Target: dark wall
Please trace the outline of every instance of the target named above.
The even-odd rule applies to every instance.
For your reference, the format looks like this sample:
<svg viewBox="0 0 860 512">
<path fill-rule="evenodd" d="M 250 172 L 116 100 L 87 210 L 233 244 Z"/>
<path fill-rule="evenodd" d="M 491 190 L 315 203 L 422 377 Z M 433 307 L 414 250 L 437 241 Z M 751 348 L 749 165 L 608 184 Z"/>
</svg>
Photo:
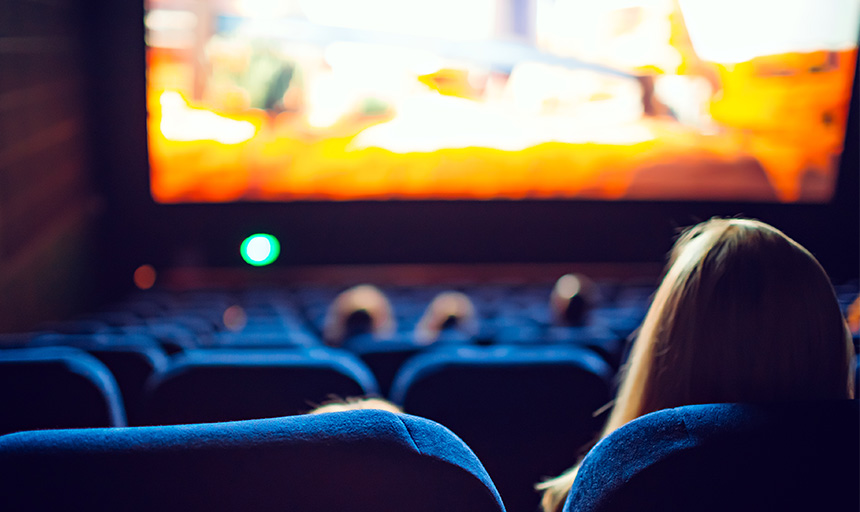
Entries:
<svg viewBox="0 0 860 512">
<path fill-rule="evenodd" d="M 93 288 L 92 275 L 89 271 L 92 226 L 98 206 L 90 184 L 87 110 L 85 101 L 88 79 L 82 67 L 83 52 L 81 0 L 0 0 L 0 332 L 29 329 L 39 322 L 61 318 L 87 306 Z"/>
</svg>

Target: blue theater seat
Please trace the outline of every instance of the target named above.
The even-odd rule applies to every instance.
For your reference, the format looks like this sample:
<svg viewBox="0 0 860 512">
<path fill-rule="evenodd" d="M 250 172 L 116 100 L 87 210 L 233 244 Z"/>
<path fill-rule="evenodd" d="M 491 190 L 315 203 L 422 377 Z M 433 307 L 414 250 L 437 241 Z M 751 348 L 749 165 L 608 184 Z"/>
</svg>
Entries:
<svg viewBox="0 0 860 512">
<path fill-rule="evenodd" d="M 467 445 L 441 425 L 421 418 L 375 410 L 363 410 L 237 422 L 159 427 L 25 432 L 0 437 L 0 495 L 7 510 L 176 511 L 258 511 L 323 512 L 357 510 L 380 512 L 505 512 L 498 493 L 483 467 Z"/>
<path fill-rule="evenodd" d="M 344 351 L 322 347 L 318 348 L 274 349 L 198 349 L 186 351 L 171 358 L 168 368 L 163 373 L 155 374 L 147 384 L 144 422 L 150 425 L 243 420 L 300 414 L 333 397 L 359 396 L 378 393 L 378 387 L 372 373 L 356 356 Z"/>
<path fill-rule="evenodd" d="M 148 379 L 154 374 L 165 371 L 168 363 L 168 358 L 161 345 L 151 337 L 138 334 L 98 334 L 82 335 L 44 334 L 34 338 L 28 346 L 70 346 L 84 350 L 106 365 L 114 376 L 121 391 L 129 425 L 140 425 L 142 411 L 144 387 Z"/>
<path fill-rule="evenodd" d="M 389 340 L 378 340 L 372 336 L 366 335 L 348 339 L 343 348 L 357 355 L 371 370 L 376 378 L 380 388 L 381 396 L 387 396 L 396 373 L 407 360 L 419 353 L 434 348 L 423 345 L 419 345 L 410 336 L 402 335 Z"/>
<path fill-rule="evenodd" d="M 248 332 L 222 332 L 211 336 L 209 347 L 238 348 L 299 348 L 303 347 L 308 348 L 322 346 L 321 341 L 302 330 L 288 331 L 274 331 L 268 332 L 260 330 Z"/>
<path fill-rule="evenodd" d="M 854 512 L 860 509 L 860 411 L 856 400 L 779 404 L 773 405 L 731 404 L 695 405 L 660 411 L 639 418 L 615 431 L 594 447 L 584 460 L 564 508 L 565 512 L 697 510 L 707 512 L 781 510 L 820 510 Z"/>
<path fill-rule="evenodd" d="M 625 345 L 623 338 L 619 337 L 614 331 L 604 326 L 591 325 L 580 327 L 572 327 L 554 326 L 547 328 L 543 336 L 545 343 L 554 344 L 568 344 L 586 348 L 596 353 L 607 362 L 615 372 L 619 368 Z"/>
<path fill-rule="evenodd" d="M 70 347 L 32 348 L 0 350 L 0 433 L 36 429 L 126 426 L 126 419 L 123 403 L 119 389 L 110 371 L 99 361 L 85 352 Z"/>
<path fill-rule="evenodd" d="M 484 464 L 510 511 L 523 512 L 536 510 L 540 496 L 534 489 L 534 484 L 569 467 L 581 448 L 595 436 L 602 422 L 594 413 L 608 402 L 611 370 L 604 360 L 584 348 L 568 346 L 551 347 L 494 346 L 438 349 L 417 356 L 407 362 L 398 374 L 392 386 L 391 399 L 402 406 L 407 413 L 421 416 L 444 424 L 469 444 Z"/>
<path fill-rule="evenodd" d="M 146 325 L 135 325 L 123 326 L 116 329 L 117 334 L 136 335 L 143 335 L 152 337 L 162 348 L 169 356 L 183 351 L 189 349 L 197 348 L 199 344 L 195 334 L 189 329 L 178 324 L 173 323 L 168 320 L 150 319 Z"/>
</svg>

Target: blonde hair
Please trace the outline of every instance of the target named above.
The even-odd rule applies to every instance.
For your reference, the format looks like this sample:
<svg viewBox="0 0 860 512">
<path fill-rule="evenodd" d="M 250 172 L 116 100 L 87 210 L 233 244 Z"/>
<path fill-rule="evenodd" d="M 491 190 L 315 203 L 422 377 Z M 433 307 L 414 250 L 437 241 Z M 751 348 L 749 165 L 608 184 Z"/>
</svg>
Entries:
<svg viewBox="0 0 860 512">
<path fill-rule="evenodd" d="M 370 319 L 371 325 L 371 332 L 375 337 L 384 338 L 393 334 L 396 329 L 396 322 L 391 304 L 383 292 L 373 285 L 364 284 L 355 286 L 340 293 L 330 305 L 327 311 L 323 327 L 323 340 L 328 346 L 338 347 L 344 344 L 348 335 L 347 322 L 350 316 L 358 312 L 364 311 Z"/>
<path fill-rule="evenodd" d="M 402 409 L 396 405 L 384 399 L 378 398 L 349 397 L 345 399 L 334 399 L 319 406 L 310 411 L 309 414 L 319 414 L 335 412 L 340 412 L 353 410 L 372 409 L 382 410 L 395 413 L 403 413 Z"/>
<path fill-rule="evenodd" d="M 760 221 L 744 219 L 711 219 L 683 232 L 673 248 L 666 274 L 654 297 L 631 352 L 612 411 L 600 437 L 604 437 L 631 420 L 660 409 L 703 403 L 843 399 L 853 397 L 853 344 L 826 272 L 807 250 L 775 228 Z M 561 510 L 579 467 L 574 467 L 560 476 L 537 485 L 544 493 L 541 507 L 547 512 Z"/>
<path fill-rule="evenodd" d="M 436 342 L 448 321 L 455 320 L 460 331 L 468 335 L 476 335 L 478 330 L 478 322 L 475 307 L 470 298 L 461 292 L 451 291 L 446 291 L 435 296 L 422 315 L 415 328 L 415 336 L 416 342 L 422 345 L 428 345 Z"/>
</svg>

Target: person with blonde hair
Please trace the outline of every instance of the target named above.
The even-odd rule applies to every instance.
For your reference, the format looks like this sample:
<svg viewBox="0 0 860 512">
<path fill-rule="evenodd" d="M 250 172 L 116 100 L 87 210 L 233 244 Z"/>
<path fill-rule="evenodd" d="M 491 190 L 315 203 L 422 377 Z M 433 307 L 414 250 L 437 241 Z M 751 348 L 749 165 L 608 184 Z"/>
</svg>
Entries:
<svg viewBox="0 0 860 512">
<path fill-rule="evenodd" d="M 327 310 L 322 329 L 323 340 L 329 346 L 342 347 L 348 339 L 357 335 L 369 335 L 378 340 L 387 340 L 393 337 L 397 329 L 397 324 L 392 304 L 383 291 L 374 285 L 364 284 L 346 289 L 337 295 Z M 445 291 L 436 295 L 426 309 L 414 328 L 415 340 L 419 345 L 429 345 L 435 343 L 445 329 L 455 329 L 468 338 L 478 333 L 479 323 L 474 305 L 467 295 L 454 291 Z"/>
<path fill-rule="evenodd" d="M 480 328 L 474 304 L 468 296 L 460 292 L 452 291 L 438 293 L 425 310 L 415 327 L 415 341 L 421 345 L 429 345 L 435 343 L 445 329 L 454 328 L 467 337 L 475 336 Z"/>
<path fill-rule="evenodd" d="M 373 409 L 382 410 L 395 413 L 403 413 L 402 409 L 398 406 L 385 399 L 376 397 L 348 397 L 344 399 L 335 398 L 320 405 L 311 410 L 308 414 L 319 414 L 354 410 Z"/>
<path fill-rule="evenodd" d="M 622 374 L 622 379 L 611 413 L 601 433 L 601 438 L 636 418 L 658 410 L 687 405 L 728 402 L 765 402 L 840 399 L 853 398 L 854 351 L 850 335 L 828 276 L 815 258 L 803 247 L 772 226 L 756 220 L 715 218 L 697 225 L 684 232 L 675 243 L 663 281 L 656 292 Z M 576 476 L 578 465 L 561 475 L 535 486 L 543 491 L 542 506 L 544 512 L 560 512 Z"/>
<path fill-rule="evenodd" d="M 396 321 L 391 303 L 383 292 L 375 286 L 367 284 L 362 284 L 350 288 L 339 293 L 327 310 L 322 332 L 324 341 L 328 346 L 341 347 L 352 334 L 369 334 L 377 338 L 383 339 L 392 336 L 396 330 Z"/>
</svg>

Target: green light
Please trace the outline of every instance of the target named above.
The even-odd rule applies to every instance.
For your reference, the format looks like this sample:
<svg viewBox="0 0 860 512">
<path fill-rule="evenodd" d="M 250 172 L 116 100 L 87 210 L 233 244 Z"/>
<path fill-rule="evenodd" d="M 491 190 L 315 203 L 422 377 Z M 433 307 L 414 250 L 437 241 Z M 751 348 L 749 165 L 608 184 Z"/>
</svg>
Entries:
<svg viewBox="0 0 860 512">
<path fill-rule="evenodd" d="M 263 266 L 268 265 L 275 261 L 278 257 L 280 252 L 280 243 L 274 236 L 267 234 L 254 234 L 245 239 L 242 243 L 240 249 L 240 253 L 245 262 L 254 266 Z"/>
</svg>

